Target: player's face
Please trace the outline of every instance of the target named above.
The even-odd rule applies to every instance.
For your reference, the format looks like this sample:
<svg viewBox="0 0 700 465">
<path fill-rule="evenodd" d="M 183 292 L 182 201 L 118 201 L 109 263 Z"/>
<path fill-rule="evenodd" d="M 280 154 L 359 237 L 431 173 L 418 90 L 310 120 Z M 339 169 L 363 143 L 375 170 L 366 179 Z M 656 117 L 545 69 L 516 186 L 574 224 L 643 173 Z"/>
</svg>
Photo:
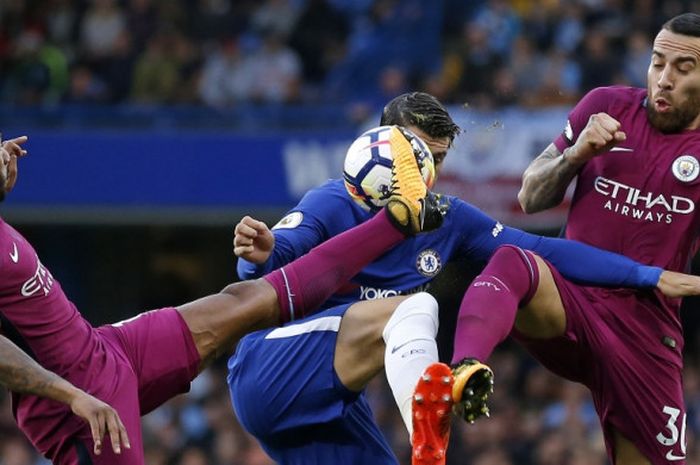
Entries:
<svg viewBox="0 0 700 465">
<path fill-rule="evenodd" d="M 700 38 L 678 34 L 663 29 L 655 39 L 651 61 L 648 72 L 648 97 L 647 112 L 650 123 L 661 132 L 668 133 L 676 133 L 688 129 L 695 129 L 700 127 Z"/>
<path fill-rule="evenodd" d="M 448 150 L 450 146 L 450 137 L 438 138 L 433 138 L 417 127 L 415 126 L 407 126 L 408 129 L 415 134 L 426 143 L 432 154 L 434 159 L 436 172 L 436 178 L 439 174 Z"/>
</svg>

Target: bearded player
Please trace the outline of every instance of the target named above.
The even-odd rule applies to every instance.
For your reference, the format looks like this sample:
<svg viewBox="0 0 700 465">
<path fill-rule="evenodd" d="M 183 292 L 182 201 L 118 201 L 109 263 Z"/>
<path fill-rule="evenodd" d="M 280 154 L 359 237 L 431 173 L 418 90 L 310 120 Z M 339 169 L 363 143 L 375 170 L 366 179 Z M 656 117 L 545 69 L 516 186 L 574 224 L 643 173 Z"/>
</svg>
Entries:
<svg viewBox="0 0 700 465">
<path fill-rule="evenodd" d="M 609 87 L 591 90 L 571 111 L 565 131 L 533 161 L 524 174 L 519 200 L 528 214 L 558 205 L 574 175 L 578 178 L 566 229 L 566 237 L 629 256 L 640 262 L 677 271 L 686 270 L 697 250 L 700 213 L 697 208 L 700 194 L 700 14 L 685 13 L 666 22 L 655 38 L 647 78 L 647 88 Z M 683 350 L 684 342 L 679 311 L 681 300 L 650 292 L 593 289 L 566 284 L 555 274 L 565 307 L 558 332 L 544 339 L 538 328 L 520 328 L 520 338 L 549 369 L 590 388 L 600 418 L 610 459 L 617 465 L 684 464 L 686 455 L 686 415 L 682 385 Z"/>
</svg>

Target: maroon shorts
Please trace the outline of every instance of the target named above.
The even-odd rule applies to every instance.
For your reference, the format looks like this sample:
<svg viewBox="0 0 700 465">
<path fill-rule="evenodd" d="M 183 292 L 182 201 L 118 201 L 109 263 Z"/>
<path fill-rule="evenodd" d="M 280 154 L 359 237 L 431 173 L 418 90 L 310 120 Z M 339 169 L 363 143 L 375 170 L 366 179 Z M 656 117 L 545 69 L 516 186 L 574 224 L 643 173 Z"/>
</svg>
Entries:
<svg viewBox="0 0 700 465">
<path fill-rule="evenodd" d="M 682 336 L 679 330 L 658 318 L 661 313 L 652 291 L 610 290 L 581 286 L 569 282 L 550 266 L 566 312 L 567 324 L 564 336 L 545 340 L 530 339 L 514 331 L 514 337 L 551 371 L 570 380 L 582 383 L 591 389 L 593 401 L 601 421 L 610 460 L 614 463 L 614 448 L 613 427 L 630 440 L 655 465 L 673 463 L 679 465 L 685 464 L 686 440 L 686 417 L 682 386 Z M 669 332 L 673 343 L 669 342 Z"/>
<path fill-rule="evenodd" d="M 114 372 L 101 374 L 101 382 L 111 384 L 109 398 L 102 399 L 117 410 L 126 428 L 131 444 L 131 450 L 123 449 L 119 455 L 113 453 L 108 436 L 103 439 L 102 453 L 98 456 L 93 455 L 93 443 L 88 425 L 83 421 L 80 429 L 65 435 L 47 455 L 56 465 L 145 465 L 141 429 L 141 417 L 176 395 L 189 391 L 190 382 L 197 375 L 200 358 L 190 332 L 179 312 L 172 307 L 144 313 L 126 321 L 97 328 L 98 337 L 102 338 L 106 350 L 104 356 L 115 357 Z"/>
</svg>

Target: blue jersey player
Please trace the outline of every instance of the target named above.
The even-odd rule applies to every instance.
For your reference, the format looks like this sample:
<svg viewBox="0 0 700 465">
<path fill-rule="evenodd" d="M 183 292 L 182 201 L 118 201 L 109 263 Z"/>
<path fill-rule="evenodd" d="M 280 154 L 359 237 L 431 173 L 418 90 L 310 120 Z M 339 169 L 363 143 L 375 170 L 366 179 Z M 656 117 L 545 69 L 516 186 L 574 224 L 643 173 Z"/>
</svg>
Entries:
<svg viewBox="0 0 700 465">
<path fill-rule="evenodd" d="M 446 261 L 459 256 L 475 261 L 486 261 L 500 245 L 511 244 L 534 251 L 555 265 L 565 277 L 581 282 L 638 287 L 666 286 L 659 268 L 645 267 L 617 255 L 607 254 L 578 243 L 532 235 L 500 224 L 466 202 L 450 197 L 442 199 L 447 207 L 442 228 L 407 239 L 368 266 L 327 303 L 328 310 L 278 329 L 258 332 L 243 338 L 229 364 L 229 380 L 234 407 L 242 424 L 259 440 L 267 452 L 279 463 L 397 464 L 396 460 L 373 419 L 362 390 L 384 364 L 384 341 L 390 349 L 386 356 L 436 358 L 437 304 L 426 292 L 409 297 L 391 297 L 424 290 Z M 250 279 L 287 263 L 319 243 L 373 217 L 349 197 L 341 180 L 333 180 L 309 192 L 271 232 L 264 224 L 247 216 L 237 225 L 233 248 L 239 257 L 239 275 Z M 386 106 L 381 124 L 401 123 L 423 138 L 437 154 L 438 167 L 458 129 L 438 101 L 426 94 L 416 93 L 399 96 Z M 393 390 L 407 426 L 411 429 L 411 398 L 419 374 L 401 370 L 405 386 Z M 414 456 L 415 463 L 441 463 L 445 451 L 437 449 L 420 457 Z M 557 292 L 550 276 L 545 276 L 538 285 L 551 294 Z M 490 370 L 479 363 L 474 371 L 488 382 Z M 440 375 L 449 378 L 449 369 Z M 404 350 L 410 342 L 412 350 Z"/>
</svg>

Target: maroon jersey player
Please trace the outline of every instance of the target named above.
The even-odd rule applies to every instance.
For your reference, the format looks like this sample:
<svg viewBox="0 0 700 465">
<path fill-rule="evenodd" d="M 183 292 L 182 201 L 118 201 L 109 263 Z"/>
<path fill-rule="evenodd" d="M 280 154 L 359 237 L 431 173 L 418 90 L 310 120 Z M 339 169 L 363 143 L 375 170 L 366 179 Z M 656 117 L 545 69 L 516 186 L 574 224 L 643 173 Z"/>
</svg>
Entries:
<svg viewBox="0 0 700 465">
<path fill-rule="evenodd" d="M 668 21 L 655 38 L 649 69 L 647 89 L 613 87 L 594 89 L 572 109 L 565 130 L 526 170 L 518 200 L 528 214 L 548 208 L 560 203 L 571 180 L 578 176 L 565 236 L 631 257 L 639 262 L 684 272 L 697 249 L 700 188 L 700 15 L 687 12 Z M 520 328 L 518 336 L 537 357 L 554 371 L 589 387 L 603 427 L 609 457 L 617 465 L 686 463 L 686 416 L 682 391 L 682 362 L 683 336 L 679 314 L 680 300 L 667 298 L 657 293 L 577 287 L 558 279 L 565 310 L 563 331 L 555 337 L 543 340 L 535 327 Z"/>
</svg>

